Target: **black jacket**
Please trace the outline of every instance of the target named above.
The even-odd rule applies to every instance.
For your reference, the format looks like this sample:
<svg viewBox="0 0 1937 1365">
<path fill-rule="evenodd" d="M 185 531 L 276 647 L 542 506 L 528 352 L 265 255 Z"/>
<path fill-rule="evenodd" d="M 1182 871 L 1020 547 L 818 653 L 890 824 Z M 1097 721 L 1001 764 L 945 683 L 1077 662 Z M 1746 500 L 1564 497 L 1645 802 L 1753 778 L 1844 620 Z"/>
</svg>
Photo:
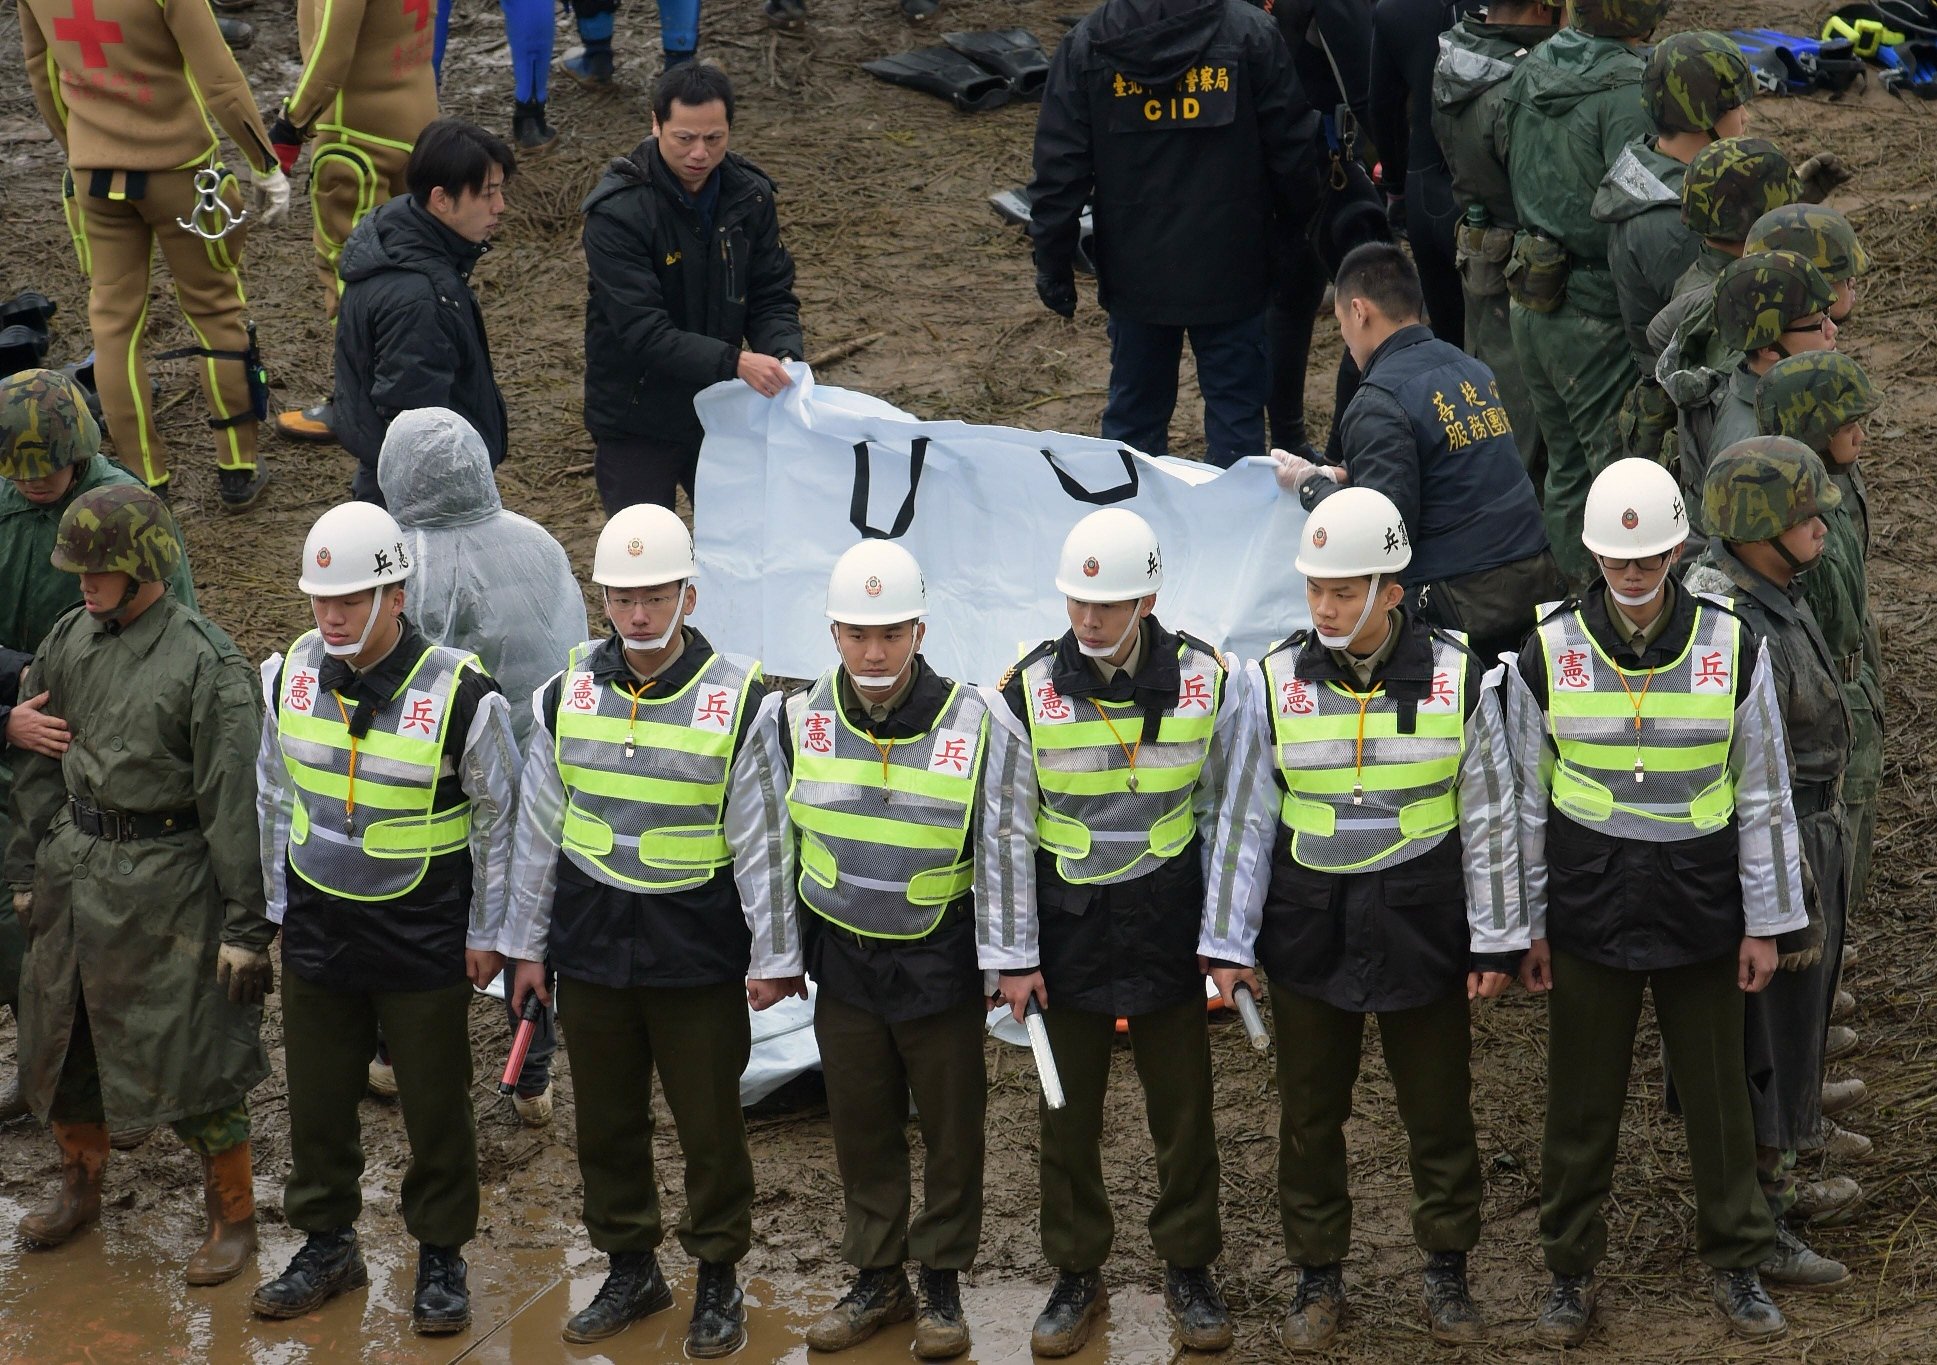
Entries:
<svg viewBox="0 0 1937 1365">
<path fill-rule="evenodd" d="M 341 252 L 337 271 L 345 283 L 336 324 L 333 428 L 340 443 L 374 472 L 388 424 L 402 410 L 442 406 L 466 418 L 483 439 L 494 469 L 507 452 L 507 414 L 494 375 L 481 311 L 467 280 L 488 244 L 470 242 L 444 226 L 407 194 L 382 204 L 354 229 Z"/>
<path fill-rule="evenodd" d="M 679 891 L 649 894 L 616 887 L 590 877 L 561 852 L 556 861 L 557 877 L 547 959 L 559 976 L 611 988 L 705 986 L 745 980 L 750 960 L 751 937 L 730 865 L 717 870 L 706 883 Z M 657 692 L 676 693 L 715 655 L 712 646 L 697 630 L 687 628 L 682 654 L 659 676 Z M 633 680 L 616 634 L 591 654 L 587 662 L 596 684 Z M 560 703 L 562 676 L 546 685 L 540 721 L 549 737 Z M 735 758 L 747 739 L 744 726 L 735 747 Z"/>
<path fill-rule="evenodd" d="M 1054 855 L 1040 852 L 1036 861 L 1040 965 L 1051 1000 L 1070 1008 L 1125 1018 L 1201 999 L 1204 985 L 1196 964 L 1196 945 L 1205 895 L 1201 842 L 1194 838 L 1187 847 L 1139 878 L 1105 885 L 1072 884 L 1060 877 Z M 1151 619 L 1143 627 L 1143 656 L 1135 677 L 1120 673 L 1106 685 L 1081 653 L 1072 631 L 1055 641 L 1052 677 L 1058 692 L 1067 698 L 1138 703 L 1143 710 L 1142 736 L 1151 736 L 1163 712 L 1176 704 L 1180 686 L 1179 637 Z M 1019 719 L 1028 719 L 1020 664 L 1002 689 L 1005 702 Z M 1208 652 L 1216 652 L 1194 637 L 1190 643 Z M 1237 704 L 1227 687 L 1223 705 Z"/>
<path fill-rule="evenodd" d="M 1273 843 L 1271 872 L 1257 944 L 1258 959 L 1273 984 L 1344 1010 L 1369 1013 L 1410 1009 L 1434 1003 L 1463 988 L 1468 970 L 1516 970 L 1517 960 L 1472 955 L 1460 832 L 1455 828 L 1424 854 L 1383 870 L 1350 874 L 1322 872 L 1300 865 L 1291 854 L 1291 834 L 1280 826 Z M 1408 612 L 1393 652 L 1375 676 L 1387 696 L 1398 702 L 1424 700 L 1434 679 L 1432 632 Z M 1298 677 L 1357 689 L 1359 684 L 1309 632 L 1298 632 L 1280 648 L 1297 650 Z M 1479 699 L 1483 662 L 1469 654 L 1464 692 L 1469 715 Z"/>
<path fill-rule="evenodd" d="M 710 234 L 650 138 L 625 157 L 614 159 L 582 206 L 588 275 L 584 421 L 593 436 L 641 436 L 697 448 L 704 433 L 691 401 L 704 387 L 736 376 L 742 341 L 757 352 L 786 360 L 805 357 L 793 260 L 780 241 L 773 184 L 754 164 L 730 152 L 717 170 L 719 194 Z"/>
<path fill-rule="evenodd" d="M 1364 0 L 1275 0 L 1259 7 L 1272 15 L 1292 55 L 1294 70 L 1311 104 L 1322 115 L 1335 115 L 1339 105 L 1347 105 L 1356 121 L 1369 133 L 1373 121 L 1369 95 L 1369 72 L 1373 39 L 1372 7 Z"/>
<path fill-rule="evenodd" d="M 447 987 L 465 979 L 465 954 L 473 888 L 473 861 L 467 848 L 432 858 L 421 882 L 402 897 L 373 903 L 331 896 L 286 867 L 287 901 L 282 933 L 283 968 L 327 990 L 352 993 L 417 991 Z M 318 685 L 325 691 L 336 690 L 350 704 L 352 728 L 367 709 L 373 717 L 396 702 L 430 642 L 406 617 L 404 633 L 389 656 L 358 677 L 343 660 L 331 659 L 324 665 Z M 468 669 L 458 685 L 445 723 L 444 750 L 454 774 L 439 778 L 432 809 L 443 812 L 466 799 L 455 774 L 481 698 L 502 689 L 480 669 Z"/>
<path fill-rule="evenodd" d="M 1318 186 L 1318 118 L 1308 105 L 1272 19 L 1240 0 L 1107 0 L 1065 36 L 1052 61 L 1035 138 L 1031 229 L 1038 271 L 1062 276 L 1071 272 L 1082 208 L 1093 201 L 1099 300 L 1110 314 L 1154 325 L 1206 325 L 1236 321 L 1261 312 L 1270 280 L 1273 233 L 1302 236 L 1315 209 Z"/>
<path fill-rule="evenodd" d="M 1744 932 L 1736 825 L 1688 840 L 1657 842 L 1618 838 L 1570 819 L 1548 801 L 1546 844 L 1548 875 L 1547 933 L 1552 946 L 1603 966 L 1636 971 L 1661 970 L 1704 962 L 1735 951 Z M 1638 658 L 1618 638 L 1609 619 L 1604 591 L 1593 588 L 1579 605 L 1589 633 L 1623 668 L 1646 668 L 1670 665 L 1684 653 L 1693 627 L 1696 599 L 1675 583 L 1669 625 Z M 1545 655 L 1537 636 L 1531 636 L 1519 652 L 1518 668 L 1533 696 L 1544 709 L 1549 695 Z M 1745 620 L 1739 637 L 1742 665 L 1737 671 L 1737 706 L 1747 698 L 1761 639 Z M 1549 800 L 1536 791 L 1523 799 Z"/>
</svg>

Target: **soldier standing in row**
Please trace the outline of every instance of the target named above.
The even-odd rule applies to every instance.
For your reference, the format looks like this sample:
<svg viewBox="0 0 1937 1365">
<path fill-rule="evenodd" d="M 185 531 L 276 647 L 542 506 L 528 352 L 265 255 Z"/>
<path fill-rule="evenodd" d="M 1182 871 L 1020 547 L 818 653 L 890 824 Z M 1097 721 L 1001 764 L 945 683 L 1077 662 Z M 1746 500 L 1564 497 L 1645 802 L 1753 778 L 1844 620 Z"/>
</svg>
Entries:
<svg viewBox="0 0 1937 1365">
<path fill-rule="evenodd" d="M 189 1285 L 220 1284 L 242 1271 L 257 1246 L 247 1093 L 269 1070 L 258 1032 L 276 926 L 265 916 L 251 765 L 262 719 L 247 663 L 223 633 L 168 591 L 182 552 L 173 519 L 153 491 L 116 483 L 81 493 L 62 515 L 52 555 L 54 567 L 79 576 L 84 610 L 67 610 L 37 648 L 26 689 L 46 692 L 46 711 L 64 721 L 74 740 L 57 759 L 33 750 L 22 755 L 12 794 L 13 827 L 4 869 L 27 939 L 19 1036 L 23 1091 L 36 1116 L 51 1124 L 61 1155 L 61 1186 L 52 1201 L 21 1219 L 20 1234 L 31 1246 L 56 1247 L 99 1216 L 110 1131 L 167 1123 L 202 1160 L 209 1235 L 185 1266 Z"/>
<path fill-rule="evenodd" d="M 1211 1058 L 1196 935 L 1205 897 L 1206 865 L 1224 785 L 1237 709 L 1225 690 L 1226 665 L 1212 644 L 1162 626 L 1153 613 L 1164 578 L 1162 552 L 1152 527 L 1134 512 L 1105 508 L 1078 521 L 1062 545 L 1055 582 L 1066 599 L 1070 630 L 1029 650 L 1003 681 L 996 723 L 1029 749 L 1032 763 L 1014 777 L 1013 856 L 995 885 L 1011 889 L 999 906 L 980 907 L 985 941 L 1013 918 L 1015 939 L 1038 950 L 1020 964 L 998 946 L 983 964 L 1001 969 L 1000 994 L 1019 1021 L 1032 998 L 1043 1011 L 1068 1104 L 1059 1111 L 1040 1106 L 1042 1252 L 1059 1277 L 1032 1333 L 1035 1354 L 1060 1358 L 1081 1349 L 1108 1302 L 1101 1275 L 1115 1232 L 1099 1153 L 1116 1020 L 1125 1018 L 1155 1150 L 1157 1195 L 1148 1220 L 1152 1244 L 1165 1263 L 1165 1302 L 1185 1347 L 1218 1352 L 1232 1344 L 1231 1321 L 1209 1269 L 1222 1249 Z"/>
<path fill-rule="evenodd" d="M 211 114 L 243 153 L 255 188 L 253 222 L 273 226 L 288 210 L 289 188 L 249 88 L 204 0 L 25 0 L 20 17 L 25 64 L 37 106 L 68 159 L 64 206 L 83 272 L 90 279 L 89 314 L 102 406 L 123 461 L 165 498 L 171 474 L 168 451 L 157 430 L 142 343 L 148 318 L 152 257 L 159 244 L 184 315 L 199 344 L 161 357 L 196 356 L 213 418 L 221 506 L 238 512 L 255 503 L 268 479 L 257 458 L 257 424 L 266 414 L 267 393 L 238 271 L 247 230 L 234 222 L 244 205 L 235 177 L 221 164 Z"/>
</svg>

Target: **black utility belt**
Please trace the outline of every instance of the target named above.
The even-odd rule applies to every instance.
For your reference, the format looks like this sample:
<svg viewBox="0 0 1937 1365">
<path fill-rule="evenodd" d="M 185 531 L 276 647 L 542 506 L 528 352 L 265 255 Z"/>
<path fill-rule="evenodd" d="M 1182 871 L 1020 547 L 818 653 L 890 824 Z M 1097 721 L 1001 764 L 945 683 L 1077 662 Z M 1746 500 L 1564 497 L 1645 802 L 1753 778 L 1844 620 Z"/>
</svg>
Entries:
<svg viewBox="0 0 1937 1365">
<path fill-rule="evenodd" d="M 1792 789 L 1792 805 L 1797 818 L 1819 813 L 1832 808 L 1839 800 L 1840 782 L 1821 782 L 1797 784 Z"/>
<path fill-rule="evenodd" d="M 156 838 L 199 828 L 199 815 L 193 808 L 161 813 L 134 813 L 97 809 L 70 795 L 67 803 L 77 829 L 88 836 L 116 841 L 130 841 Z"/>
</svg>

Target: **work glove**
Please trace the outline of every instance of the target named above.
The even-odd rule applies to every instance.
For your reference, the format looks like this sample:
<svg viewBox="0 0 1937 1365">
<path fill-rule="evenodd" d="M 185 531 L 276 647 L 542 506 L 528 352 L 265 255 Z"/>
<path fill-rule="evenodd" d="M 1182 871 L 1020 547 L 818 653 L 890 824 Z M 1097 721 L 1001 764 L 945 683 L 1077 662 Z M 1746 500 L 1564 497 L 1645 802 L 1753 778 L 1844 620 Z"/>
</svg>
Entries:
<svg viewBox="0 0 1937 1365">
<path fill-rule="evenodd" d="M 217 973 L 218 984 L 223 987 L 232 1003 L 246 1005 L 259 1004 L 273 986 L 273 974 L 268 952 L 226 943 L 221 945 L 218 952 Z"/>
<path fill-rule="evenodd" d="M 256 216 L 262 226 L 274 226 L 288 215 L 291 193 L 289 182 L 281 167 L 277 166 L 264 171 L 251 168 Z"/>
<path fill-rule="evenodd" d="M 1051 311 L 1067 319 L 1073 318 L 1077 302 L 1073 268 L 1065 267 L 1060 270 L 1039 267 L 1036 276 L 1036 287 L 1040 300 Z"/>
<path fill-rule="evenodd" d="M 1797 176 L 1802 186 L 1804 203 L 1822 204 L 1833 191 L 1853 178 L 1853 174 L 1835 153 L 1823 152 L 1811 156 L 1797 168 Z"/>
<path fill-rule="evenodd" d="M 1783 954 L 1778 959 L 1778 970 L 1793 972 L 1805 970 L 1821 961 L 1823 954 L 1822 946 L 1818 944 L 1807 949 Z"/>
<path fill-rule="evenodd" d="M 29 890 L 12 892 L 12 905 L 14 912 L 24 928 L 31 911 L 33 900 L 33 893 Z"/>
<path fill-rule="evenodd" d="M 273 150 L 285 176 L 293 173 L 302 151 L 303 133 L 289 121 L 286 115 L 279 114 L 271 123 L 268 130 Z"/>
<path fill-rule="evenodd" d="M 1389 193 L 1384 196 L 1387 223 L 1395 238 L 1405 238 L 1407 231 L 1406 201 L 1403 194 L 1393 194 Z"/>
</svg>

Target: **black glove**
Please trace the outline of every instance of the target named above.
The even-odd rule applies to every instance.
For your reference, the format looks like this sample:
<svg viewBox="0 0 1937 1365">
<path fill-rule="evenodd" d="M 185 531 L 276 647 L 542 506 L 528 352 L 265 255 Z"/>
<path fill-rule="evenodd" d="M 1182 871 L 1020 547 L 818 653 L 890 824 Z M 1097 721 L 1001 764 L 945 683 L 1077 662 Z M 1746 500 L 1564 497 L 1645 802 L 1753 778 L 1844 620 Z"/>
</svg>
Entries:
<svg viewBox="0 0 1937 1365">
<path fill-rule="evenodd" d="M 1385 194 L 1385 209 L 1387 223 L 1395 238 L 1405 237 L 1407 232 L 1406 202 L 1403 194 L 1389 194 Z"/>
<path fill-rule="evenodd" d="M 1077 302 L 1073 268 L 1065 267 L 1059 271 L 1039 267 L 1036 276 L 1036 287 L 1040 300 L 1051 311 L 1067 319 L 1073 318 Z"/>
</svg>

